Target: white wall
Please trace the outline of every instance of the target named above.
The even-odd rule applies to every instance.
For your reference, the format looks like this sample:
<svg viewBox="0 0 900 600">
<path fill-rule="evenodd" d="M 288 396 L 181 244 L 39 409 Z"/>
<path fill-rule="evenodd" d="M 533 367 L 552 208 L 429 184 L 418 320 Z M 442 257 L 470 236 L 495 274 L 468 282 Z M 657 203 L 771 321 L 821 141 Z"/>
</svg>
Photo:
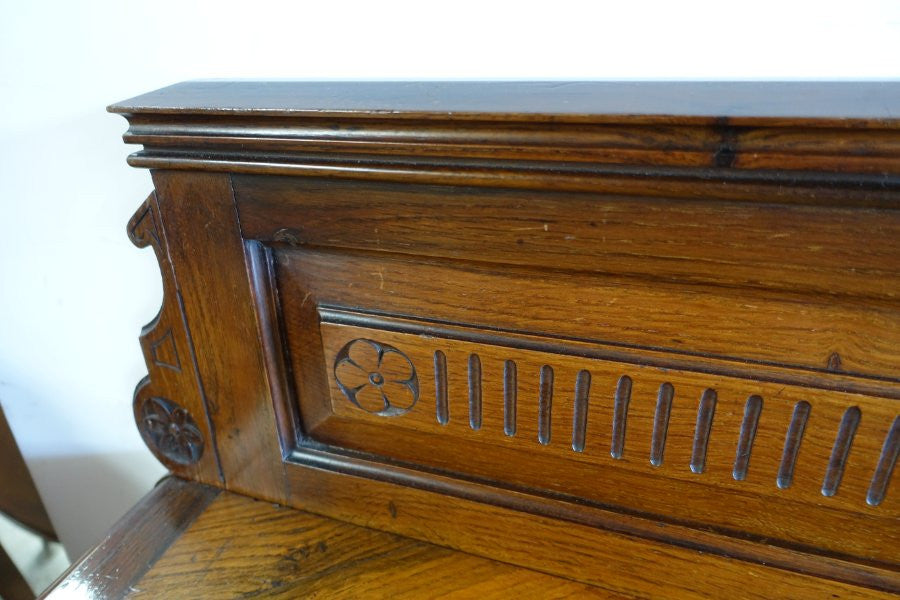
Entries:
<svg viewBox="0 0 900 600">
<path fill-rule="evenodd" d="M 125 222 L 151 188 L 149 175 L 124 164 L 130 149 L 120 143 L 125 121 L 103 111 L 107 104 L 184 79 L 217 77 L 370 78 L 661 78 L 665 79 L 806 78 L 897 78 L 900 74 L 900 1 L 835 1 L 673 2 L 669 0 L 602 2 L 399 2 L 387 0 L 360 2 L 191 2 L 187 0 L 60 2 L 0 0 L 0 398 L 63 541 L 73 558 L 85 550 L 164 473 L 142 445 L 131 419 L 132 388 L 145 371 L 136 338 L 142 325 L 154 316 L 161 300 L 161 282 L 152 252 L 135 250 L 125 238 Z"/>
</svg>

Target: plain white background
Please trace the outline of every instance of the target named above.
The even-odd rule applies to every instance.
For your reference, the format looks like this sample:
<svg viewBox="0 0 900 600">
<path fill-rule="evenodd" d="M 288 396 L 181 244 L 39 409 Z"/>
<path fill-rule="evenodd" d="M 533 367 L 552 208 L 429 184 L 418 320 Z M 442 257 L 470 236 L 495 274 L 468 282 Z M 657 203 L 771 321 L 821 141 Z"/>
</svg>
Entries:
<svg viewBox="0 0 900 600">
<path fill-rule="evenodd" d="M 130 149 L 120 142 L 125 120 L 104 112 L 105 105 L 182 80 L 196 78 L 420 79 L 892 79 L 900 77 L 900 1 L 757 1 L 751 2 L 693 1 L 545 2 L 294 2 L 193 2 L 186 0 L 59 2 L 0 0 L 0 361 L 0 398 L 63 542 L 73 558 L 98 541 L 103 532 L 164 473 L 142 445 L 132 421 L 130 402 L 134 384 L 146 373 L 136 335 L 155 314 L 161 302 L 161 283 L 152 251 L 137 251 L 125 238 L 125 223 L 151 188 L 149 175 L 124 164 Z"/>
</svg>

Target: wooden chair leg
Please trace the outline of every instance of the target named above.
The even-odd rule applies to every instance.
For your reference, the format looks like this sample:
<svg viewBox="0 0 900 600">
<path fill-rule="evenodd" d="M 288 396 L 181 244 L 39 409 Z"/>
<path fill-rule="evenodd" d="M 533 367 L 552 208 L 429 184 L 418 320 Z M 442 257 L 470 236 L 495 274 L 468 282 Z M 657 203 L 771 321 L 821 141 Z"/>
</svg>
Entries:
<svg viewBox="0 0 900 600">
<path fill-rule="evenodd" d="M 26 581 L 2 546 L 0 546 L 0 597 L 4 600 L 34 600 L 35 595 Z"/>
</svg>

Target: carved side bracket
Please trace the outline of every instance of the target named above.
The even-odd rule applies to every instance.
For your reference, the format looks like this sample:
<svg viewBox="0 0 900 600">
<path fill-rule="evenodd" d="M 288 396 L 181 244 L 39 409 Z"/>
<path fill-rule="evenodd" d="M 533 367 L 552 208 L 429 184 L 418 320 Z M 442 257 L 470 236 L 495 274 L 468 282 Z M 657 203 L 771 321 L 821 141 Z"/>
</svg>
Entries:
<svg viewBox="0 0 900 600">
<path fill-rule="evenodd" d="M 169 468 L 183 475 L 213 484 L 222 481 L 214 452 L 205 452 L 211 441 L 211 428 L 207 417 L 201 378 L 196 367 L 190 336 L 175 283 L 173 270 L 162 240 L 155 194 L 151 194 L 142 204 L 128 223 L 127 232 L 132 242 L 140 248 L 151 246 L 159 263 L 163 284 L 163 304 L 157 316 L 142 329 L 140 340 L 149 374 L 138 383 L 134 394 L 133 407 L 136 423 L 144 441 L 158 459 Z"/>
</svg>

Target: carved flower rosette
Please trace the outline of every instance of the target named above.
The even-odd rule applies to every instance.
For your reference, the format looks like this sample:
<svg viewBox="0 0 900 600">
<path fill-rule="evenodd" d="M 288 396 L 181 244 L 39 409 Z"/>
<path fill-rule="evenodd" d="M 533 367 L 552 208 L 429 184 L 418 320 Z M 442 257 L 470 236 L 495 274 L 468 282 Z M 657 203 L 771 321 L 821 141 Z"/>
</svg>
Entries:
<svg viewBox="0 0 900 600">
<path fill-rule="evenodd" d="M 151 397 L 143 402 L 140 412 L 140 422 L 145 436 L 152 444 L 151 448 L 173 463 L 184 466 L 196 463 L 202 455 L 204 446 L 202 434 L 188 411 L 175 403 L 160 397 Z"/>
<path fill-rule="evenodd" d="M 381 416 L 399 416 L 411 410 L 418 399 L 419 392 L 417 375 L 414 366 L 407 356 L 392 346 L 367 339 L 356 339 L 346 344 L 337 354 L 334 366 L 334 376 L 339 388 L 352 403 L 370 413 Z"/>
</svg>

